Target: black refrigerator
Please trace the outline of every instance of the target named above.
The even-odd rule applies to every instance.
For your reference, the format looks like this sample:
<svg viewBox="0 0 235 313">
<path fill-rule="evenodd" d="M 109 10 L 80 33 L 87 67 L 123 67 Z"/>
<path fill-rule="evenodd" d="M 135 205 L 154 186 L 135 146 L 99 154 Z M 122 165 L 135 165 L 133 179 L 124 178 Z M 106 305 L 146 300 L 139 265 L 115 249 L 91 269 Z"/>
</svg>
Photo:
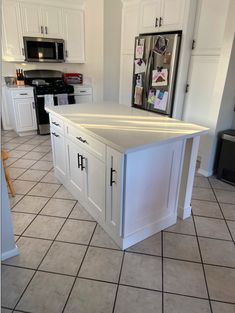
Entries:
<svg viewBox="0 0 235 313">
<path fill-rule="evenodd" d="M 134 58 L 133 67 L 132 107 L 167 115 L 171 117 L 173 112 L 174 96 L 177 75 L 177 71 L 181 39 L 181 32 L 174 32 L 172 33 L 165 33 L 140 35 L 135 38 Z"/>
</svg>

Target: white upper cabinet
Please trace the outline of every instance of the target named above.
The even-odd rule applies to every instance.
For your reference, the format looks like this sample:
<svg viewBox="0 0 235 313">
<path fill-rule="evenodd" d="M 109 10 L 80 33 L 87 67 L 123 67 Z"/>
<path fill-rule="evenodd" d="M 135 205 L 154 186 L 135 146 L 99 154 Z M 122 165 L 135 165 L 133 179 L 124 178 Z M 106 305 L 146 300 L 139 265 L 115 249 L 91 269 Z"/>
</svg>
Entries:
<svg viewBox="0 0 235 313">
<path fill-rule="evenodd" d="M 21 26 L 20 15 L 19 4 L 14 0 L 3 0 L 2 5 L 2 56 L 4 61 L 24 61 L 23 41 L 22 36 L 22 30 Z"/>
<path fill-rule="evenodd" d="M 194 36 L 195 44 L 195 48 L 193 52 L 194 55 L 219 55 L 222 44 L 223 37 L 225 28 L 226 19 L 228 11 L 229 0 L 223 0 L 225 1 L 217 0 L 198 0 L 198 5 Z"/>
<path fill-rule="evenodd" d="M 75 63 L 82 63 L 85 61 L 84 40 L 84 13 L 82 10 L 68 9 L 64 9 L 63 11 L 64 29 L 64 37 L 66 48 L 66 62 Z"/>
<path fill-rule="evenodd" d="M 20 4 L 21 10 L 22 19 L 23 35 L 26 36 L 36 36 L 40 37 L 59 38 L 63 38 L 62 27 L 62 9 L 57 7 L 44 5 L 42 6 L 32 3 L 23 2 Z"/>
<path fill-rule="evenodd" d="M 164 31 L 181 30 L 183 25 L 183 21 L 185 4 L 185 0 L 147 0 L 141 1 L 140 12 L 140 24 L 139 29 L 140 33 L 159 32 Z"/>
</svg>

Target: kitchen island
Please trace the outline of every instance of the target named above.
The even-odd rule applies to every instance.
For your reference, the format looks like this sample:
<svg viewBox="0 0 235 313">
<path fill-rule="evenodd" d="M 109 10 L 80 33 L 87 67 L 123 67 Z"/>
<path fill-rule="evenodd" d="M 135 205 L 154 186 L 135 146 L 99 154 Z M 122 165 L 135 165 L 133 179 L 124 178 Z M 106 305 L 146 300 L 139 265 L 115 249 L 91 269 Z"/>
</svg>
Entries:
<svg viewBox="0 0 235 313">
<path fill-rule="evenodd" d="M 56 176 L 122 249 L 126 248 L 176 223 L 177 215 L 183 219 L 191 215 L 191 199 L 198 147 L 200 136 L 207 132 L 207 128 L 173 119 L 161 115 L 116 104 L 107 103 L 105 104 L 82 105 L 84 104 L 52 107 L 46 109 L 50 115 L 51 135 L 54 167 Z"/>
</svg>

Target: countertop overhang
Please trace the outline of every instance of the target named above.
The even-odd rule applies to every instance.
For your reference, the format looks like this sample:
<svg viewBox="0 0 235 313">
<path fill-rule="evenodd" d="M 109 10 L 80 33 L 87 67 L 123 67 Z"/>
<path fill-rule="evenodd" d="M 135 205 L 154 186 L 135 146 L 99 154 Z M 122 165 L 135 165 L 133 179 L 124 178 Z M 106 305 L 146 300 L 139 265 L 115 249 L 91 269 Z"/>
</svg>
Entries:
<svg viewBox="0 0 235 313">
<path fill-rule="evenodd" d="M 104 143 L 123 153 L 131 152 L 151 146 L 184 139 L 202 135 L 208 132 L 208 128 L 178 120 L 159 114 L 152 113 L 147 111 L 141 110 L 116 103 L 101 103 L 99 104 L 81 104 L 46 107 L 46 111 L 55 115 L 74 126 L 79 128 Z"/>
</svg>

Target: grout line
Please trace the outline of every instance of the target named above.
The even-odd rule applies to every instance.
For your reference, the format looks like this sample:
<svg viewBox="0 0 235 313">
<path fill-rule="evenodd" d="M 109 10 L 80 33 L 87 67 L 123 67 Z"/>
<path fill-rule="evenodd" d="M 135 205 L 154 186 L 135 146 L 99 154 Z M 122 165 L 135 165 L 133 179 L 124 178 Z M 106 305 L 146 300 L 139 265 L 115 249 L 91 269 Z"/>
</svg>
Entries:
<svg viewBox="0 0 235 313">
<path fill-rule="evenodd" d="M 204 266 L 202 254 L 199 241 L 197 234 L 197 230 L 194 218 L 194 216 L 192 213 L 192 217 L 195 229 L 197 242 L 200 256 L 202 267 L 205 283 L 208 296 L 209 302 L 211 313 L 213 313 L 210 297 L 209 289 L 206 276 L 205 268 Z"/>
<path fill-rule="evenodd" d="M 92 239 L 98 224 L 96 222 L 96 224 L 93 231 L 88 244 L 85 252 L 80 265 L 76 275 L 73 283 L 71 288 L 64 305 L 62 311 L 62 313 L 64 313 L 64 311 L 66 307 L 71 295 L 77 279 L 78 279 L 78 275 L 82 266 L 88 251 L 90 243 Z"/>
<path fill-rule="evenodd" d="M 116 291 L 114 300 L 112 313 L 114 313 L 115 308 L 118 294 L 120 283 L 122 271 L 123 267 L 124 259 L 126 251 L 124 249 L 122 257 L 120 270 L 118 280 Z"/>
</svg>

